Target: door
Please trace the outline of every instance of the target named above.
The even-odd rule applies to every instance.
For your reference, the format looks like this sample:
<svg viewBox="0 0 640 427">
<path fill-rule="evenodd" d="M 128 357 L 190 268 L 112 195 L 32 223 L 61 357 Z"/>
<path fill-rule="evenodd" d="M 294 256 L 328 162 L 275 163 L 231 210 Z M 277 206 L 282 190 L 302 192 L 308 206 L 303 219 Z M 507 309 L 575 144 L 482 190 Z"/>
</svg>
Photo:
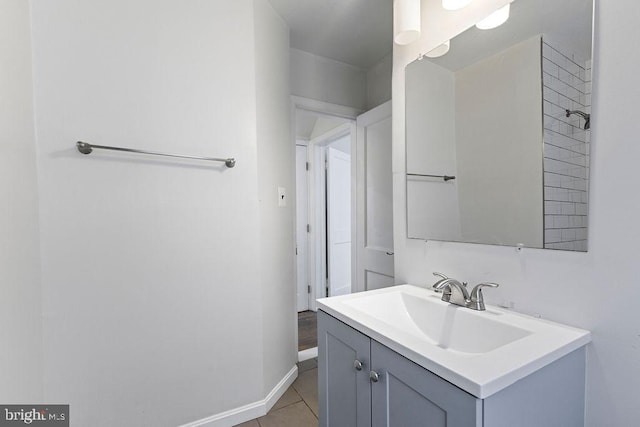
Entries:
<svg viewBox="0 0 640 427">
<path fill-rule="evenodd" d="M 411 427 L 427 426 L 432 427 L 482 427 L 482 400 L 478 399 L 377 342 L 371 339 L 371 356 L 372 370 L 378 374 L 377 381 L 371 383 L 372 407 L 372 427 L 390 427 L 394 426 Z"/>
<path fill-rule="evenodd" d="M 328 280 L 328 296 L 337 296 L 351 293 L 351 177 L 351 155 L 329 146 L 326 151 L 327 167 L 327 256 Z"/>
<path fill-rule="evenodd" d="M 309 310 L 309 291 L 308 266 L 308 235 L 307 231 L 308 215 L 308 205 L 307 158 L 307 146 L 296 145 L 296 254 L 297 276 L 297 312 Z"/>
<path fill-rule="evenodd" d="M 391 100 L 357 117 L 357 171 L 356 175 L 357 191 L 356 215 L 357 231 L 356 266 L 356 291 L 363 291 L 394 285 L 393 229 L 392 153 Z"/>
<path fill-rule="evenodd" d="M 319 310 L 318 315 L 318 349 L 319 423 L 319 427 L 371 427 L 371 388 L 369 376 L 370 356 L 370 338 Z"/>
</svg>

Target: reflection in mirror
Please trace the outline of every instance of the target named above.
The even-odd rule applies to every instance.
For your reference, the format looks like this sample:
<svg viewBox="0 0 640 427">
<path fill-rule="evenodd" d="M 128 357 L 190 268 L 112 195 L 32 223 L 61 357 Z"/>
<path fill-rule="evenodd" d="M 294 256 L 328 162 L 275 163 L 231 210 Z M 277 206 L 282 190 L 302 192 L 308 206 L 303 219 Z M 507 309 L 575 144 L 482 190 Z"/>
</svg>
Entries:
<svg viewBox="0 0 640 427">
<path fill-rule="evenodd" d="M 450 51 L 440 58 L 421 57 L 406 67 L 406 124 L 407 218 L 409 238 L 582 251 L 587 251 L 587 230 L 591 94 L 592 0 L 517 0 L 512 3 L 509 20 L 500 27 L 490 30 L 480 30 L 474 26 L 451 40 Z"/>
</svg>

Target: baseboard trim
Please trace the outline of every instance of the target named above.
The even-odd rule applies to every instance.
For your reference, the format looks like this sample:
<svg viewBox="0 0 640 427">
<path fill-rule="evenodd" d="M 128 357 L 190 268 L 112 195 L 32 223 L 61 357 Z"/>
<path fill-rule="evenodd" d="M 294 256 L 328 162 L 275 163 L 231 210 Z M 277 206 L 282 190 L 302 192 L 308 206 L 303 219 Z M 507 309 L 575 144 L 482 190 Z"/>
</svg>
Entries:
<svg viewBox="0 0 640 427">
<path fill-rule="evenodd" d="M 265 399 L 208 417 L 179 426 L 182 427 L 231 427 L 242 423 L 265 415 L 270 410 L 296 379 L 298 375 L 298 367 L 295 365 L 270 392 Z"/>
<path fill-rule="evenodd" d="M 317 346 L 312 348 L 304 350 L 298 352 L 298 362 L 300 362 L 317 357 L 318 355 L 318 350 Z"/>
<path fill-rule="evenodd" d="M 265 404 L 265 410 L 263 415 L 266 415 L 282 396 L 293 383 L 296 379 L 298 375 L 298 368 L 296 364 L 283 378 L 271 391 L 264 400 Z M 248 421 L 254 418 L 250 418 L 244 421 Z"/>
</svg>

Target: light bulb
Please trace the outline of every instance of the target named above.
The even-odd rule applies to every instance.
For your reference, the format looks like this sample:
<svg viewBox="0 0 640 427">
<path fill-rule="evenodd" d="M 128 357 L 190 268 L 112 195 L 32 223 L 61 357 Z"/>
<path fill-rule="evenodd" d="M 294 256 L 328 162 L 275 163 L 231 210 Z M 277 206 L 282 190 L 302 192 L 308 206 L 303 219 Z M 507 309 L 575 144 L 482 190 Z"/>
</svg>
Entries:
<svg viewBox="0 0 640 427">
<path fill-rule="evenodd" d="M 446 42 L 438 46 L 425 54 L 424 56 L 428 57 L 433 58 L 439 57 L 444 55 L 449 51 L 450 47 L 450 40 L 447 40 Z"/>
<path fill-rule="evenodd" d="M 495 28 L 501 25 L 509 19 L 510 4 L 507 5 L 497 10 L 491 14 L 481 21 L 476 24 L 477 28 L 482 30 Z"/>
<path fill-rule="evenodd" d="M 394 43 L 401 45 L 406 45 L 415 41 L 420 37 L 421 25 L 421 17 L 420 0 L 394 0 Z"/>
</svg>

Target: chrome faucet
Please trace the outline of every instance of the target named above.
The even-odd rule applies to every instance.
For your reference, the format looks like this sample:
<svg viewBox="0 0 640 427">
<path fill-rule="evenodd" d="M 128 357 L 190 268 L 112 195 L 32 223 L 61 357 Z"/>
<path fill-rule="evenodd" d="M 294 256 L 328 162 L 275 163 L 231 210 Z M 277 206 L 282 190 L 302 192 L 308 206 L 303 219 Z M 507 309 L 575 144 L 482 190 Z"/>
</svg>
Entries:
<svg viewBox="0 0 640 427">
<path fill-rule="evenodd" d="M 434 275 L 442 278 L 433 285 L 433 289 L 443 293 L 441 300 L 449 303 L 479 311 L 485 310 L 485 306 L 482 291 L 482 287 L 498 287 L 498 283 L 484 282 L 476 285 L 469 294 L 465 283 L 452 278 L 449 278 L 443 274 L 434 272 Z"/>
<path fill-rule="evenodd" d="M 440 289 L 443 291 L 443 295 L 442 300 L 456 305 L 465 306 L 466 308 L 468 302 L 470 298 L 469 294 L 466 288 L 462 283 L 457 280 L 453 278 L 449 278 L 439 281 L 435 286 L 434 284 L 434 289 Z"/>
<path fill-rule="evenodd" d="M 451 290 L 451 286 L 445 286 L 449 283 L 445 282 L 450 279 L 450 278 L 443 274 L 437 272 L 433 272 L 433 275 L 442 278 L 438 281 L 432 286 L 435 291 L 439 293 L 443 293 L 442 301 L 450 302 Z M 466 288 L 467 284 L 466 282 L 462 282 L 461 285 Z"/>
</svg>

